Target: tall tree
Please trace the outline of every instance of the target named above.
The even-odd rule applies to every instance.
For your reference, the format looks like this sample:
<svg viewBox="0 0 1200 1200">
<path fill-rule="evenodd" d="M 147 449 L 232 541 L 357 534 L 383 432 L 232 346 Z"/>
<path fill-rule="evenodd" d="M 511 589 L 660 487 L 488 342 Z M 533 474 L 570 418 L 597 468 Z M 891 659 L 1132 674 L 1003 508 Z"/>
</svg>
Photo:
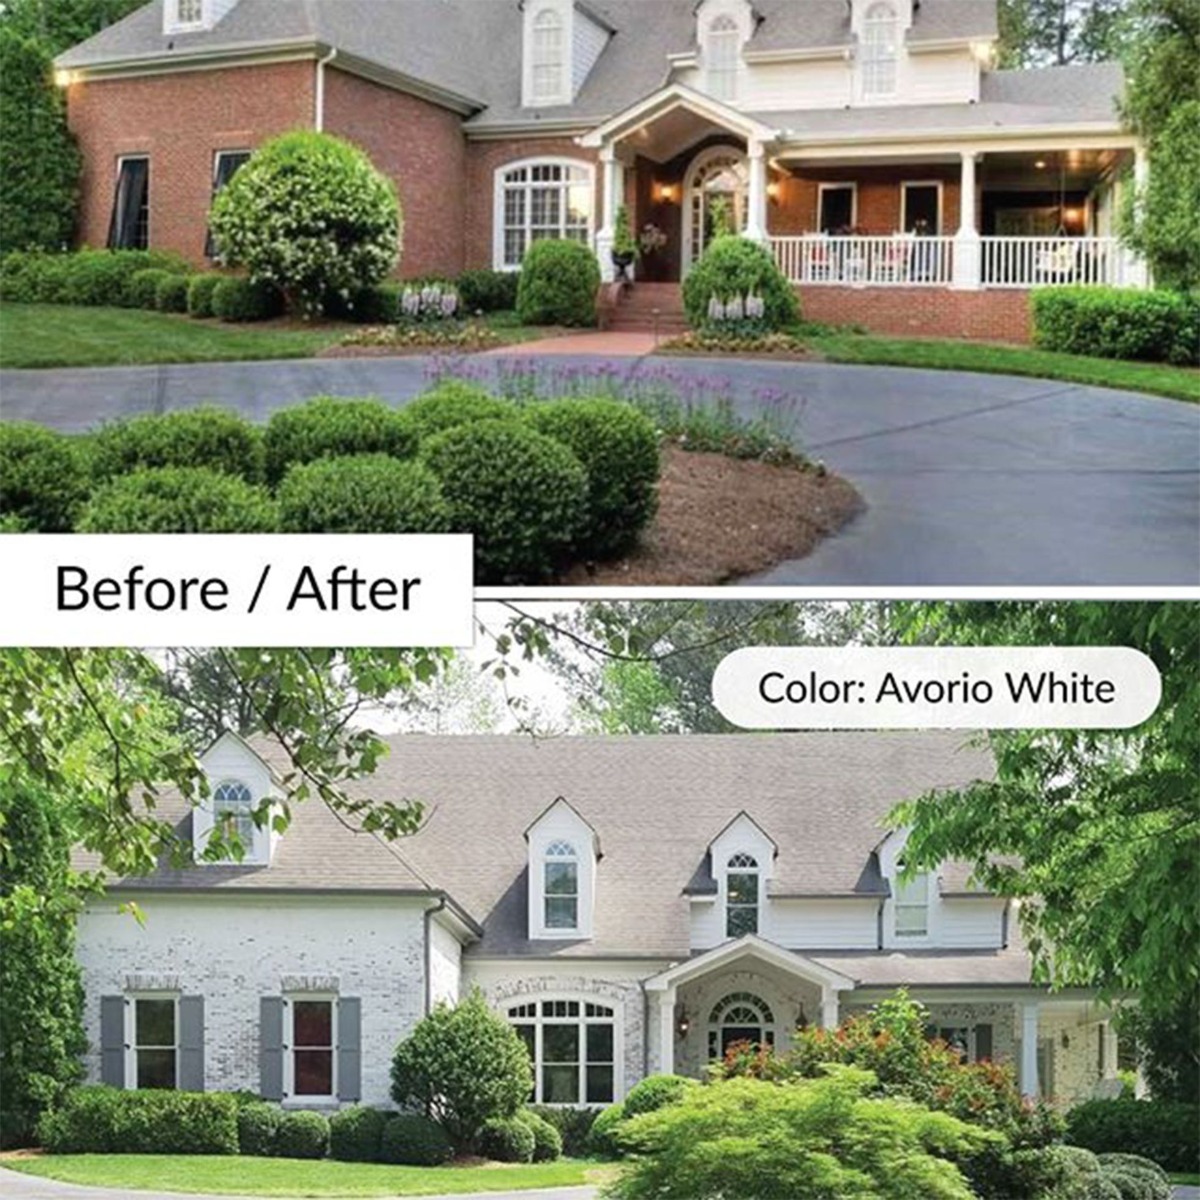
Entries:
<svg viewBox="0 0 1200 1200">
<path fill-rule="evenodd" d="M 143 5 L 145 0 L 0 0 L 0 27 L 8 28 L 26 38 L 34 40 L 53 56 L 85 40 Z"/>
<path fill-rule="evenodd" d="M 1059 65 L 1119 58 L 1132 30 L 1132 13 L 1128 0 L 1000 0 L 1001 59 L 1004 66 L 1036 66 Z"/>
<path fill-rule="evenodd" d="M 1152 144 L 1164 132 L 1172 117 L 1182 105 L 1200 100 L 1200 4 L 1195 0 L 1137 0 L 1134 10 L 1138 32 L 1129 57 L 1129 82 L 1125 110 L 1132 127 Z"/>
</svg>

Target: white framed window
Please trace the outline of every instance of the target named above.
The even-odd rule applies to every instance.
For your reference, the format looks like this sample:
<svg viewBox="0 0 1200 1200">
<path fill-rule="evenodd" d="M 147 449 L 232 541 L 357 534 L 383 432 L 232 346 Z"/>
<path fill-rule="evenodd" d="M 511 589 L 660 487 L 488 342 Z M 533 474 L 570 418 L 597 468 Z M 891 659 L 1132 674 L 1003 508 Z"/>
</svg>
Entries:
<svg viewBox="0 0 1200 1200">
<path fill-rule="evenodd" d="M 126 1087 L 137 1090 L 156 1089 L 174 1089 L 178 1087 L 179 1043 L 179 1008 L 177 995 L 164 993 L 130 994 L 126 1004 Z"/>
<path fill-rule="evenodd" d="M 544 927 L 549 930 L 573 930 L 579 927 L 580 875 L 578 855 L 573 845 L 559 839 L 549 845 L 543 857 L 543 915 Z"/>
<path fill-rule="evenodd" d="M 251 150 L 219 150 L 214 153 L 213 172 L 212 199 L 214 200 L 219 193 L 232 179 L 235 174 L 251 158 Z M 205 256 L 211 260 L 218 260 L 219 252 L 210 229 L 206 235 Z"/>
<path fill-rule="evenodd" d="M 337 996 L 304 993 L 285 997 L 284 1095 L 290 1099 L 317 1100 L 331 1100 L 337 1097 Z"/>
<path fill-rule="evenodd" d="M 203 28 L 207 24 L 206 0 L 167 0 L 165 16 L 168 32 L 179 32 Z"/>
<path fill-rule="evenodd" d="M 256 828 L 253 816 L 255 805 L 251 790 L 239 780 L 224 780 L 213 791 L 213 806 L 214 828 L 220 831 L 223 838 L 231 840 L 235 835 L 240 844 L 244 859 L 254 858 Z M 223 861 L 237 861 L 232 854 Z"/>
<path fill-rule="evenodd" d="M 555 9 L 545 8 L 535 16 L 532 28 L 532 60 L 531 65 L 532 97 L 534 104 L 550 104 L 563 103 L 567 100 L 565 84 L 566 75 L 564 30 L 562 18 Z"/>
<path fill-rule="evenodd" d="M 726 878 L 726 937 L 735 938 L 759 932 L 760 872 L 756 858 L 746 853 L 736 853 L 728 860 Z"/>
<path fill-rule="evenodd" d="M 730 1047 L 740 1043 L 748 1043 L 757 1047 L 773 1047 L 775 1043 L 775 1024 L 774 1015 L 769 1005 L 757 995 L 747 992 L 728 994 L 712 1008 L 708 1023 L 708 1056 L 710 1061 L 722 1060 Z"/>
<path fill-rule="evenodd" d="M 533 1066 L 535 1081 L 531 1101 L 535 1103 L 568 1106 L 606 1105 L 614 1102 L 619 1094 L 619 1033 L 615 1010 L 612 1006 L 575 998 L 543 998 L 511 1004 L 506 1011 L 506 1017 L 526 1045 Z"/>
<path fill-rule="evenodd" d="M 495 235 L 494 264 L 499 271 L 520 269 L 526 250 L 535 241 L 547 238 L 574 240 L 586 245 L 591 243 L 594 202 L 593 171 L 591 165 L 570 160 L 528 160 L 503 167 L 497 171 L 494 206 Z"/>
<path fill-rule="evenodd" d="M 925 938 L 929 932 L 929 874 L 921 873 L 902 880 L 898 876 L 894 886 L 894 908 L 895 934 L 897 938 Z"/>
<path fill-rule="evenodd" d="M 707 83 L 708 91 L 714 98 L 727 101 L 736 99 L 738 87 L 738 77 L 741 46 L 741 33 L 735 20 L 726 14 L 714 19 L 707 31 L 705 54 Z"/>
<path fill-rule="evenodd" d="M 895 94 L 897 88 L 899 23 L 896 10 L 891 3 L 881 2 L 872 5 L 866 12 L 863 28 L 861 77 L 862 95 L 867 98 L 887 97 Z"/>
</svg>

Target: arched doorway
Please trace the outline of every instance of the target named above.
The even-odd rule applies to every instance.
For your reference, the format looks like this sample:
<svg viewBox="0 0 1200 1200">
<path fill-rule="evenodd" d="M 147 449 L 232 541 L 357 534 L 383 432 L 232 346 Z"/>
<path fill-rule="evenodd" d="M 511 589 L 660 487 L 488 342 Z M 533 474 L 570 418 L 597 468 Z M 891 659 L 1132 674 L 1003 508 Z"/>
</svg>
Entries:
<svg viewBox="0 0 1200 1200">
<path fill-rule="evenodd" d="M 756 1046 L 773 1047 L 775 1043 L 775 1021 L 771 1007 L 757 995 L 747 992 L 728 994 L 714 1006 L 709 1016 L 708 1029 L 708 1052 L 710 1061 L 723 1058 L 729 1047 L 739 1042 L 749 1042 Z"/>
<path fill-rule="evenodd" d="M 697 261 L 712 238 L 722 210 L 727 214 L 729 225 L 737 232 L 743 231 L 747 225 L 749 168 L 745 155 L 730 146 L 714 146 L 700 153 L 692 163 L 685 178 L 683 199 L 684 227 L 682 242 L 682 271 L 685 276 L 692 264 Z"/>
</svg>

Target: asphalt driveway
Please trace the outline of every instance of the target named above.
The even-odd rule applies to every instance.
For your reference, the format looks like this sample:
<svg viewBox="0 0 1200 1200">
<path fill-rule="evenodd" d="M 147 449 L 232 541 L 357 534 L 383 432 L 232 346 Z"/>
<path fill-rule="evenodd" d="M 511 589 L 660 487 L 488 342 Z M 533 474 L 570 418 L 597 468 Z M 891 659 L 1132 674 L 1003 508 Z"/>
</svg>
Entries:
<svg viewBox="0 0 1200 1200">
<path fill-rule="evenodd" d="M 719 377 L 731 381 L 739 410 L 748 415 L 780 401 L 761 395 L 766 388 L 800 398 L 798 441 L 858 487 L 870 505 L 865 514 L 803 561 L 783 563 L 751 582 L 784 585 L 918 586 L 923 585 L 1195 585 L 1200 582 L 1200 406 L 1103 389 L 1011 377 L 893 368 L 684 359 L 609 359 L 557 357 L 552 368 L 606 365 L 618 374 L 642 375 L 666 370 L 684 378 Z M 82 430 L 109 418 L 213 402 L 236 408 L 255 420 L 313 395 L 378 396 L 398 405 L 426 387 L 429 362 L 418 357 L 0 372 L 0 415 L 31 419 L 65 430 Z M 501 370 L 500 359 L 475 359 L 475 369 Z"/>
</svg>

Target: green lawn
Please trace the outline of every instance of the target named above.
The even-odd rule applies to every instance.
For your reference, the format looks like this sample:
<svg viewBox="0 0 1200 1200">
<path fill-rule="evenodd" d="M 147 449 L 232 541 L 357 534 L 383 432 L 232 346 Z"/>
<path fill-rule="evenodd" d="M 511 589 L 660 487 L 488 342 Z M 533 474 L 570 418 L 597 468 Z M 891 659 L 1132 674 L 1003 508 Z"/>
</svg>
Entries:
<svg viewBox="0 0 1200 1200">
<path fill-rule="evenodd" d="M 573 1186 L 601 1182 L 613 1169 L 587 1160 L 563 1159 L 553 1163 L 426 1168 L 269 1158 L 147 1155 L 50 1155 L 24 1158 L 0 1158 L 0 1165 L 25 1173 L 77 1184 L 118 1188 L 262 1196 L 349 1197 L 418 1196 Z"/>
<path fill-rule="evenodd" d="M 1170 1178 L 1173 1184 L 1184 1185 L 1200 1185 L 1200 1173 L 1171 1173 Z"/>
</svg>

